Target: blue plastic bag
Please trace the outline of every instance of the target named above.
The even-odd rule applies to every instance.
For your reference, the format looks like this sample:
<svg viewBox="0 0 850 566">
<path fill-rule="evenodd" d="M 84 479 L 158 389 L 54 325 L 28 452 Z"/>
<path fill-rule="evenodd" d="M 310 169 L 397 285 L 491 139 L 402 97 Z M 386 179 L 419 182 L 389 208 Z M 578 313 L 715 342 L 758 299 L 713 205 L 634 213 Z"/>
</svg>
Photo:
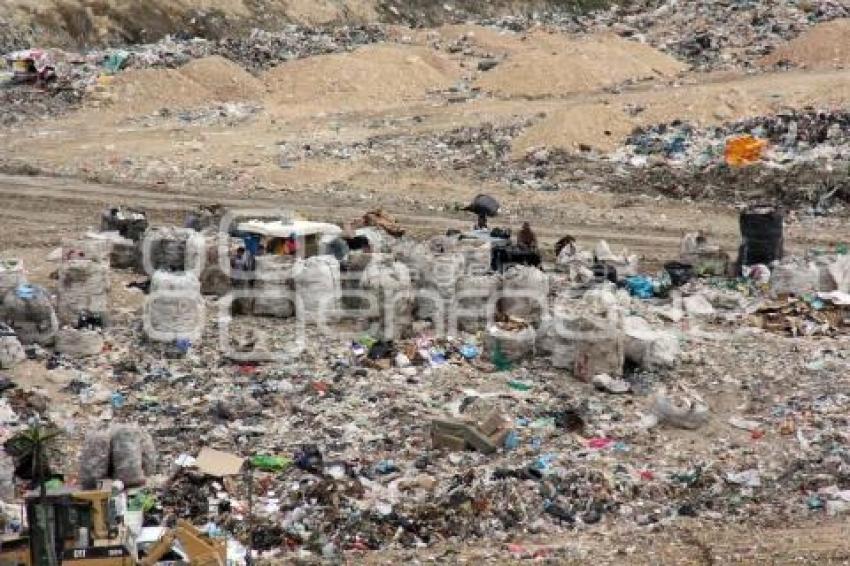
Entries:
<svg viewBox="0 0 850 566">
<path fill-rule="evenodd" d="M 17 297 L 24 300 L 31 300 L 35 298 L 37 291 L 37 289 L 31 285 L 27 284 L 22 284 L 17 287 L 15 292 Z"/>
<path fill-rule="evenodd" d="M 653 283 L 650 278 L 642 276 L 633 276 L 626 279 L 626 287 L 631 295 L 643 299 L 650 299 L 653 295 Z"/>
<path fill-rule="evenodd" d="M 475 359 L 479 355 L 480 351 L 478 347 L 472 344 L 464 344 L 460 349 L 461 354 L 465 359 L 470 360 Z"/>
</svg>

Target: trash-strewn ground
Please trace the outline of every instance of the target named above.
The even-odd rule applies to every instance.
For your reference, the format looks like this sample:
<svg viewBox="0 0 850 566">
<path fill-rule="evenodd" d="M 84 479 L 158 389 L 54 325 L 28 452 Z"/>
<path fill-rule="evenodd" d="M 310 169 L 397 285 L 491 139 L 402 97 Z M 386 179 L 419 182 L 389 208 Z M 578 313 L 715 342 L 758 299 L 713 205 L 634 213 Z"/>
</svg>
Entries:
<svg viewBox="0 0 850 566">
<path fill-rule="evenodd" d="M 347 339 L 310 334 L 308 349 L 294 364 L 242 366 L 216 354 L 216 323 L 185 360 L 166 360 L 142 336 L 138 314 L 144 295 L 124 286 L 140 276 L 119 271 L 112 274 L 113 329 L 107 332 L 108 353 L 88 359 L 61 358 L 58 368 L 47 370 L 46 352 L 10 372 L 23 389 L 47 390 L 50 418 L 67 429 L 64 470 L 75 475 L 77 448 L 85 431 L 103 420 L 140 422 L 156 436 L 162 473 L 174 470 L 173 459 L 207 445 L 245 455 L 271 453 L 292 458 L 306 442 L 320 446 L 327 468 L 326 479 L 294 468 L 261 480 L 259 523 L 266 529 L 282 520 L 282 533 L 264 532 L 272 549 L 283 539 L 288 550 L 277 558 L 345 552 L 351 559 L 385 562 L 389 557 L 508 560 L 537 556 L 578 563 L 592 559 L 605 563 L 752 561 L 843 560 L 848 552 L 837 517 L 826 517 L 825 504 L 845 483 L 844 434 L 847 396 L 840 376 L 845 373 L 844 338 L 792 338 L 751 327 L 741 305 L 762 295 L 731 293 L 715 315 L 667 322 L 650 303 L 633 298 L 627 311 L 647 317 L 654 328 L 673 331 L 684 352 L 674 368 L 628 374 L 634 392 L 622 396 L 598 391 L 540 359 L 504 372 L 496 371 L 484 354 L 470 364 L 455 349 L 482 338 L 466 334 L 449 341 L 426 342 L 428 331 L 402 345 L 431 344 L 449 357 L 447 366 L 379 369 L 359 367 Z M 55 238 L 76 234 L 92 222 L 101 206 L 116 199 L 148 208 L 155 224 L 179 223 L 182 210 L 219 195 L 170 197 L 147 190 L 73 183 L 59 179 L 5 177 L 2 186 L 21 195 L 5 212 L 12 255 L 24 258 L 33 281 L 50 286 L 54 264 L 44 260 Z M 515 448 L 493 455 L 432 451 L 429 418 L 455 413 L 464 417 L 485 414 L 496 407 L 510 420 L 519 440 Z M 711 408 L 709 423 L 694 432 L 663 426 L 646 430 L 641 423 L 653 391 L 662 386 L 696 392 Z M 158 497 L 166 509 L 204 521 L 208 482 L 193 486 L 182 481 L 166 482 Z M 789 225 L 788 249 L 831 248 L 838 233 L 823 217 L 806 226 Z M 233 335 L 252 329 L 267 332 L 270 346 L 287 347 L 296 328 L 290 322 L 240 317 Z M 417 233 L 464 224 L 446 212 L 399 217 Z M 55 199 L 62 209 L 40 214 L 54 226 L 30 242 L 21 234 L 38 233 L 29 219 Z M 655 246 L 659 258 L 675 257 L 678 238 L 670 235 Z M 238 512 L 245 496 L 237 481 L 223 487 Z M 575 525 L 544 511 L 550 498 L 575 518 Z M 227 514 L 218 521 L 244 540 L 244 526 Z M 756 470 L 758 486 L 747 486 L 733 474 Z M 632 216 L 618 223 L 649 238 Z M 693 288 L 708 294 L 724 288 L 716 282 Z M 731 424 L 733 418 L 756 423 L 751 431 Z M 221 197 L 226 204 L 272 204 Z M 580 429 L 563 416 L 575 412 L 584 424 Z M 120 409 L 109 405 L 115 391 L 123 397 Z M 685 216 L 666 206 L 663 211 L 681 222 Z M 334 477 L 338 465 L 355 476 Z M 286 490 L 298 479 L 306 492 Z M 540 465 L 540 477 L 523 471 Z M 356 213 L 348 207 L 339 219 Z M 217 313 L 215 299 L 207 307 Z"/>
<path fill-rule="evenodd" d="M 768 3 L 640 2 L 603 12 L 504 16 L 465 7 L 438 19 L 431 4 L 289 3 L 280 18 L 299 22 L 289 29 L 268 21 L 253 32 L 232 24 L 244 5 L 209 12 L 187 31 L 209 39 L 130 34 L 104 19 L 102 39 L 121 47 L 73 52 L 67 29 L 42 18 L 67 50 L 56 53 L 59 81 L 47 87 L 0 87 L 0 256 L 22 257 L 33 281 L 51 287 L 49 253 L 60 241 L 95 225 L 106 205 L 125 204 L 148 209 L 154 224 L 182 224 L 184 212 L 198 204 L 294 208 L 316 219 L 342 222 L 384 207 L 417 239 L 471 226 L 473 219 L 459 209 L 480 192 L 496 195 L 504 206 L 497 224 L 514 227 L 530 219 L 550 263 L 554 241 L 569 233 L 590 250 L 601 239 L 638 255 L 647 274 L 678 255 L 682 234 L 700 229 L 734 256 L 739 245 L 738 208 L 764 200 L 787 206 L 785 252 L 801 256 L 813 248 L 831 252 L 850 240 L 847 224 L 848 142 L 847 3 L 836 1 Z M 308 444 L 317 445 L 326 464 L 321 473 L 294 466 L 261 479 L 262 536 L 270 561 L 342 556 L 355 561 L 423 560 L 504 562 L 535 557 L 570 563 L 843 563 L 850 554 L 845 538 L 848 489 L 846 335 L 796 337 L 755 327 L 749 315 L 766 293 L 706 280 L 683 292 L 713 296 L 717 312 L 670 322 L 655 309 L 668 301 L 632 299 L 624 309 L 675 335 L 683 353 L 673 368 L 627 373 L 631 393 L 608 394 L 551 367 L 545 356 L 502 373 L 483 354 L 468 362 L 457 352 L 463 344 L 483 342 L 479 334 L 432 342 L 424 330 L 404 344 L 438 348 L 448 363 L 384 369 L 364 368 L 352 358 L 351 341 L 312 334 L 307 351 L 294 364 L 241 366 L 224 359 L 213 347 L 216 325 L 186 359 L 168 360 L 143 341 L 138 315 L 144 295 L 123 286 L 136 276 L 116 271 L 111 299 L 116 315 L 105 354 L 85 360 L 63 359 L 55 370 L 46 351 L 10 372 L 21 389 L 46 389 L 50 417 L 67 430 L 62 469 L 72 477 L 83 433 L 110 420 L 138 422 L 155 434 L 163 477 L 175 470 L 174 458 L 207 445 L 247 456 L 260 452 L 292 458 Z M 495 408 L 511 423 L 518 445 L 492 455 L 432 450 L 429 419 L 440 415 L 479 416 Z M 223 490 L 234 506 L 218 522 L 245 543 L 244 486 L 159 480 L 162 505 L 204 523 L 207 495 Z M 642 426 L 653 392 L 662 387 L 695 393 L 711 408 L 709 421 L 698 430 Z M 769 141 L 754 165 L 730 168 L 723 153 L 729 139 L 745 134 Z M 286 343 L 294 328 L 268 319 L 240 319 L 239 328 L 261 328 L 273 343 Z M 2 46 L 25 48 L 45 27 L 11 29 Z M 119 71 L 106 71 L 103 58 L 120 52 Z M 115 391 L 125 400 L 119 408 L 109 402 Z M 168 21 L 182 29 L 184 13 Z M 568 424 L 575 413 L 584 427 Z"/>
</svg>

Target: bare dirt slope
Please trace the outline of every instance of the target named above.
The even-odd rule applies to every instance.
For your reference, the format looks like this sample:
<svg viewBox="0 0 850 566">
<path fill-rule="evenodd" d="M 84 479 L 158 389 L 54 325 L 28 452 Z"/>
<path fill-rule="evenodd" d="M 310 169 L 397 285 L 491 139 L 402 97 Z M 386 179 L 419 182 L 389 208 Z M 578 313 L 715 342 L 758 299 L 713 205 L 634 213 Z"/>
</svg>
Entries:
<svg viewBox="0 0 850 566">
<path fill-rule="evenodd" d="M 7 0 L 0 5 L 0 20 L 23 29 L 32 29 L 43 44 L 60 46 L 91 45 L 124 41 L 129 42 L 154 41 L 168 34 L 179 33 L 214 37 L 252 25 L 276 25 L 287 21 L 296 23 L 319 24 L 337 21 L 364 22 L 377 20 L 376 2 L 369 0 L 286 0 L 271 2 L 244 0 L 146 0 L 142 2 L 131 0 Z"/>
<path fill-rule="evenodd" d="M 798 37 L 781 46 L 763 59 L 762 63 L 769 66 L 785 62 L 797 66 L 814 69 L 835 68 L 846 68 L 850 63 L 850 19 L 839 19 L 833 21 L 820 24 L 805 32 Z"/>
<path fill-rule="evenodd" d="M 480 77 L 475 84 L 482 89 L 500 96 L 535 98 L 560 96 L 595 90 L 629 81 L 636 81 L 647 78 L 671 77 L 685 70 L 686 66 L 672 58 L 644 44 L 626 40 L 612 34 L 597 34 L 589 37 L 572 39 L 561 35 L 538 32 L 527 36 L 521 47 L 510 54 L 506 62 Z"/>
<path fill-rule="evenodd" d="M 519 541 L 511 545 L 517 554 L 510 554 L 507 544 L 466 548 L 446 545 L 429 550 L 427 556 L 450 561 L 484 561 L 502 564 L 522 564 L 534 556 L 541 560 L 559 550 L 567 557 L 549 558 L 560 564 L 581 565 L 590 563 L 603 564 L 706 566 L 715 564 L 782 565 L 812 563 L 833 565 L 844 564 L 850 556 L 850 545 L 846 537 L 847 522 L 834 521 L 826 524 L 811 524 L 795 528 L 779 526 L 755 530 L 746 530 L 726 525 L 707 529 L 704 523 L 691 525 L 686 522 L 670 529 L 659 529 L 637 535 L 630 533 L 626 536 L 619 533 L 590 534 L 576 533 L 565 540 Z M 398 553 L 398 556 L 367 557 L 364 564 L 390 564 L 393 559 L 415 558 L 415 553 Z"/>
<path fill-rule="evenodd" d="M 219 102 L 232 102 L 260 100 L 265 96 L 265 87 L 260 81 L 233 63 L 218 56 L 193 61 L 179 69 L 145 69 L 135 70 L 119 75 L 111 85 L 113 99 L 117 102 L 110 108 L 108 113 L 123 116 L 138 116 L 152 113 L 164 108 L 176 109 L 197 107 Z"/>
<path fill-rule="evenodd" d="M 378 21 L 413 23 L 420 25 L 432 25 L 469 16 L 485 16 L 529 12 L 550 7 L 591 6 L 605 4 L 597 0 L 458 0 L 448 3 L 425 0 L 59 0 L 4 0 L 0 5 L 0 49 L 4 44 L 20 46 L 34 42 L 47 47 L 74 47 L 110 44 L 152 42 L 170 34 L 216 38 L 242 33 L 254 27 L 272 30 L 289 23 L 311 25 L 332 24 L 359 24 Z"/>
</svg>

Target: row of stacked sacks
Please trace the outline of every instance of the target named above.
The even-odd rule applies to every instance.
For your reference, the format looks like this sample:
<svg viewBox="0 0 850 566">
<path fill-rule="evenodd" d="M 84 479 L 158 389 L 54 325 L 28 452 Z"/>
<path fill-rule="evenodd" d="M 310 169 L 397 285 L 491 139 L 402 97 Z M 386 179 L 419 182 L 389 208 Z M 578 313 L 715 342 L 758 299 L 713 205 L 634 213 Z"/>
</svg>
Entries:
<svg viewBox="0 0 850 566">
<path fill-rule="evenodd" d="M 61 251 L 56 306 L 47 290 L 39 286 L 27 283 L 21 262 L 5 261 L 0 269 L 0 286 L 3 292 L 0 296 L 0 367 L 7 368 L 22 360 L 23 347 L 35 344 L 55 347 L 57 352 L 72 355 L 94 355 L 102 351 L 103 341 L 102 334 L 95 330 L 80 328 L 80 320 L 97 320 L 101 326 L 108 314 L 109 274 L 107 260 L 103 253 L 104 248 L 96 242 L 66 242 Z"/>
<path fill-rule="evenodd" d="M 393 240 L 388 235 L 380 247 L 392 253 L 352 253 L 341 263 L 331 255 L 301 259 L 282 256 L 259 256 L 250 292 L 246 313 L 284 318 L 300 315 L 305 322 L 327 321 L 357 310 L 367 323 L 378 323 L 386 338 L 406 336 L 415 321 L 430 321 L 436 329 L 450 329 L 455 321 L 459 331 L 486 331 L 486 344 L 491 354 L 496 351 L 511 362 L 533 356 L 547 356 L 555 367 L 567 369 L 587 381 L 597 374 L 622 375 L 625 359 L 644 367 L 662 367 L 674 364 L 679 352 L 678 340 L 669 333 L 652 329 L 644 319 L 624 316 L 627 306 L 618 302 L 631 300 L 625 295 L 608 290 L 587 293 L 584 299 L 569 301 L 563 312 L 548 309 L 552 288 L 549 275 L 534 267 L 514 266 L 501 275 L 490 272 L 490 243 L 443 236 L 420 242 L 408 239 Z M 183 301 L 169 301 L 148 311 L 152 324 L 190 335 L 203 327 L 189 314 L 202 312 L 201 284 L 190 274 L 175 275 L 159 272 L 153 276 L 152 295 L 163 289 L 184 290 Z"/>
</svg>

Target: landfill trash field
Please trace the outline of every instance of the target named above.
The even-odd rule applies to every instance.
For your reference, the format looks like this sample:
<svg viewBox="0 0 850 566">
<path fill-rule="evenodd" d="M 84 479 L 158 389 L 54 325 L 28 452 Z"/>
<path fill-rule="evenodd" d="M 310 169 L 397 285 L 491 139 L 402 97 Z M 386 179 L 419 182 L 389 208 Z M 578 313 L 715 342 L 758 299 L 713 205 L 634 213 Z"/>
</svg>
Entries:
<svg viewBox="0 0 850 566">
<path fill-rule="evenodd" d="M 850 225 L 850 4 L 841 0 L 718 2 L 395 1 L 293 2 L 103 2 L 96 9 L 65 0 L 13 0 L 0 8 L 0 464 L 1 563 L 66 563 L 102 556 L 119 563 L 200 562 L 238 564 L 545 561 L 572 564 L 838 564 L 850 561 Z M 59 518 L 45 538 L 42 505 Z"/>
</svg>

